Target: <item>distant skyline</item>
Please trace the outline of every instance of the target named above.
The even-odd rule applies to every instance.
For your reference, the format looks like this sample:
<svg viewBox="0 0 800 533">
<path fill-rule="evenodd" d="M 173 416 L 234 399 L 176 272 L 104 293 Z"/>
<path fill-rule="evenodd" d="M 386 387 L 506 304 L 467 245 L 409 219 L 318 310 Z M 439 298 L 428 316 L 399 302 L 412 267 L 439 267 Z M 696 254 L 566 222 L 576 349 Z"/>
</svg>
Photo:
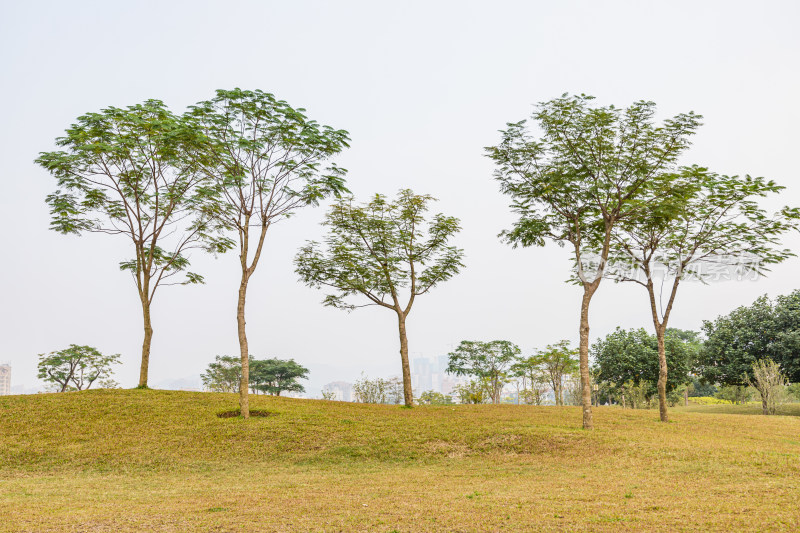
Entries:
<svg viewBox="0 0 800 533">
<path fill-rule="evenodd" d="M 77 342 L 123 356 L 114 378 L 124 387 L 136 386 L 142 337 L 140 312 L 133 282 L 117 268 L 131 253 L 124 240 L 101 235 L 63 236 L 50 231 L 45 196 L 55 190 L 55 179 L 33 163 L 79 115 L 109 106 L 126 106 L 157 97 L 177 112 L 223 88 L 261 89 L 306 110 L 311 119 L 351 132 L 351 147 L 334 161 L 348 170 L 347 184 L 360 201 L 377 192 L 391 195 L 405 186 L 438 198 L 433 210 L 460 217 L 464 229 L 454 242 L 467 253 L 463 272 L 417 301 L 407 323 L 411 358 L 443 356 L 462 340 L 510 340 L 527 352 L 567 338 L 576 345 L 580 289 L 566 283 L 570 266 L 569 251 L 556 247 L 513 249 L 496 238 L 515 219 L 495 181 L 483 148 L 497 143 L 504 124 L 528 118 L 534 104 L 568 92 L 593 94 L 600 105 L 626 106 L 640 98 L 657 102 L 659 120 L 691 109 L 705 118 L 683 162 L 700 164 L 720 173 L 762 175 L 788 188 L 769 208 L 800 204 L 800 181 L 794 155 L 800 143 L 799 3 L 790 1 L 645 3 L 632 1 L 589 2 L 260 2 L 4 2 L 0 7 L 0 97 L 6 105 L 0 136 L 1 157 L 0 230 L 3 242 L 0 359 L 12 365 L 14 383 L 27 389 L 37 387 L 36 356 Z M 401 373 L 395 317 L 371 308 L 348 313 L 321 306 L 323 293 L 301 285 L 293 271 L 292 258 L 306 240 L 321 238 L 325 204 L 273 227 L 267 238 L 265 260 L 253 278 L 247 306 L 248 333 L 253 356 L 292 358 L 312 370 L 306 388 L 312 397 L 332 381 L 352 381 L 360 375 L 387 377 Z M 217 354 L 238 354 L 235 313 L 238 278 L 235 253 L 216 258 L 194 253 L 193 270 L 205 275 L 206 285 L 164 288 L 153 302 L 154 335 L 150 371 L 152 385 L 195 380 Z M 786 294 L 799 287 L 800 258 L 792 258 L 758 281 L 685 284 L 679 295 L 670 326 L 698 330 L 703 322 L 768 294 Z M 592 340 L 620 327 L 652 327 L 643 289 L 604 281 L 591 307 Z M 784 244 L 800 252 L 800 235 L 792 235 Z"/>
</svg>

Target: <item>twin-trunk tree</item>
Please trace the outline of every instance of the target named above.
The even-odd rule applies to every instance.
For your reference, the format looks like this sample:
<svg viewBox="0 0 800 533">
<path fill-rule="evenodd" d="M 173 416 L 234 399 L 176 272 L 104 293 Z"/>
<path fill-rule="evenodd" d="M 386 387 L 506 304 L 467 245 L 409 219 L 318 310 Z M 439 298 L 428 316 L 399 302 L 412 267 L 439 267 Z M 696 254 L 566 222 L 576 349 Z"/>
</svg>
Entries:
<svg viewBox="0 0 800 533">
<path fill-rule="evenodd" d="M 210 230 L 206 209 L 210 196 L 209 190 L 199 186 L 204 179 L 188 161 L 187 153 L 196 142 L 195 132 L 187 128 L 159 100 L 149 100 L 141 104 L 122 109 L 113 107 L 81 116 L 56 143 L 65 150 L 42 153 L 36 162 L 56 177 L 59 189 L 47 197 L 52 216 L 51 228 L 63 234 L 92 232 L 123 236 L 131 242 L 134 258 L 120 264 L 120 268 L 131 273 L 136 285 L 142 309 L 144 332 L 142 348 L 139 387 L 147 388 L 150 351 L 153 334 L 151 307 L 157 289 L 189 266 L 186 251 L 198 247 L 214 252 L 224 251 L 230 243 Z M 183 283 L 203 282 L 201 276 L 186 271 Z"/>
<path fill-rule="evenodd" d="M 427 220 L 425 214 L 433 198 L 426 195 L 415 195 L 411 190 L 401 190 L 394 201 L 388 201 L 386 197 L 378 194 L 367 204 L 357 205 L 351 197 L 334 202 L 323 223 L 329 230 L 323 246 L 315 242 L 310 242 L 300 250 L 295 260 L 296 270 L 302 281 L 312 287 L 334 289 L 334 293 L 326 296 L 324 303 L 334 307 L 351 310 L 357 307 L 376 305 L 392 310 L 397 316 L 400 343 L 405 405 L 413 405 L 406 325 L 407 318 L 417 297 L 428 292 L 437 285 L 455 275 L 462 266 L 463 251 L 447 243 L 460 228 L 458 219 L 438 214 Z M 349 303 L 349 296 L 360 295 L 366 298 L 367 303 L 360 305 Z"/>
<path fill-rule="evenodd" d="M 220 230 L 236 232 L 239 248 L 240 279 L 236 314 L 241 365 L 240 412 L 244 418 L 249 418 L 249 347 L 246 333 L 245 308 L 248 285 L 259 263 L 268 229 L 275 223 L 292 215 L 301 207 L 312 205 L 331 194 L 338 196 L 347 190 L 344 184 L 344 170 L 333 165 L 321 169 L 322 163 L 348 146 L 348 132 L 320 125 L 306 117 L 302 108 L 296 109 L 264 92 L 235 89 L 230 91 L 220 90 L 212 100 L 201 102 L 191 108 L 186 120 L 189 127 L 202 133 L 202 139 L 194 153 L 196 166 L 206 180 L 215 202 L 211 215 L 214 223 Z"/>
<path fill-rule="evenodd" d="M 780 238 L 784 233 L 797 228 L 800 210 L 785 208 L 769 217 L 755 200 L 781 191 L 783 187 L 759 177 L 720 176 L 697 166 L 664 177 L 661 188 L 654 188 L 649 210 L 626 220 L 615 231 L 608 274 L 617 280 L 636 282 L 646 289 L 657 340 L 659 371 L 657 385 L 661 421 L 668 422 L 667 398 L 668 368 L 665 341 L 667 327 L 681 281 L 686 279 L 706 282 L 757 277 L 768 271 L 768 265 L 778 263 L 794 255 L 789 249 L 780 249 Z"/>
<path fill-rule="evenodd" d="M 505 240 L 515 246 L 543 246 L 547 241 L 571 245 L 576 271 L 576 280 L 583 288 L 580 316 L 579 344 L 583 427 L 590 430 L 593 426 L 591 406 L 592 396 L 588 357 L 589 347 L 589 308 L 591 300 L 604 276 L 615 230 L 619 224 L 648 210 L 649 190 L 661 182 L 662 174 L 673 168 L 678 157 L 689 145 L 688 138 L 699 125 L 699 117 L 691 113 L 678 115 L 657 127 L 653 121 L 655 103 L 639 101 L 623 111 L 614 107 L 590 107 L 591 96 L 564 96 L 541 104 L 532 117 L 541 130 L 537 140 L 528 131 L 525 121 L 509 124 L 499 145 L 487 148 L 488 155 L 497 165 L 495 176 L 501 185 L 501 190 L 512 198 L 512 208 L 519 216 L 512 229 L 501 233 Z"/>
</svg>

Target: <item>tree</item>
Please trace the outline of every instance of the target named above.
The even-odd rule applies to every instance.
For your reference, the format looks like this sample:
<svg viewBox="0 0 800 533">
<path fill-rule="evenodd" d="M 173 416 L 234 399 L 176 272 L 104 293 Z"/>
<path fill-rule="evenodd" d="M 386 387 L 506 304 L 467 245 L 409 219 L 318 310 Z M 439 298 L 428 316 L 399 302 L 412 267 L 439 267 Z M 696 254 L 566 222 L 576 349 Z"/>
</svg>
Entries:
<svg viewBox="0 0 800 533">
<path fill-rule="evenodd" d="M 216 224 L 221 229 L 236 233 L 239 249 L 240 280 L 236 316 L 242 369 L 240 389 L 240 411 L 244 418 L 248 418 L 249 347 L 246 332 L 245 308 L 248 285 L 259 263 L 268 229 L 274 224 L 293 215 L 303 206 L 316 205 L 328 195 L 339 195 L 347 190 L 344 185 L 345 170 L 333 165 L 323 168 L 322 163 L 348 146 L 348 132 L 320 125 L 306 117 L 302 108 L 295 109 L 267 92 L 236 90 L 218 90 L 214 98 L 191 107 L 185 119 L 189 127 L 201 131 L 204 138 L 194 155 L 195 164 L 210 182 L 217 201 L 213 213 Z"/>
<path fill-rule="evenodd" d="M 461 404 L 482 404 L 491 397 L 489 380 L 485 378 L 476 378 L 456 386 L 453 392 L 458 397 Z"/>
<path fill-rule="evenodd" d="M 217 355 L 214 362 L 210 363 L 206 371 L 201 376 L 202 383 L 206 389 L 214 392 L 237 392 L 241 382 L 241 363 L 239 358 L 225 355 Z"/>
<path fill-rule="evenodd" d="M 668 367 L 665 348 L 665 335 L 679 285 L 683 279 L 714 280 L 722 276 L 763 275 L 771 264 L 776 264 L 794 255 L 790 250 L 779 248 L 779 239 L 786 232 L 797 229 L 800 210 L 785 208 L 770 217 L 759 205 L 757 200 L 785 189 L 763 178 L 718 175 L 699 167 L 689 167 L 665 176 L 661 187 L 652 189 L 651 208 L 623 221 L 614 233 L 608 275 L 620 281 L 633 281 L 646 289 L 658 345 L 659 374 L 657 382 L 661 422 L 668 422 L 667 395 Z M 669 287 L 665 304 L 661 298 L 665 284 Z M 727 264 L 729 272 L 723 271 Z"/>
<path fill-rule="evenodd" d="M 143 103 L 122 109 L 111 107 L 82 116 L 55 142 L 65 150 L 41 153 L 36 162 L 57 178 L 58 189 L 46 198 L 52 214 L 51 229 L 64 234 L 100 233 L 125 237 L 133 244 L 134 258 L 120 263 L 120 269 L 131 274 L 136 285 L 142 309 L 144 332 L 139 387 L 146 388 L 153 331 L 151 309 L 156 290 L 174 276 L 184 274 L 182 284 L 203 282 L 202 276 L 188 271 L 189 263 L 187 251 L 197 247 L 219 253 L 230 247 L 230 242 L 210 230 L 204 207 L 208 199 L 207 189 L 199 186 L 203 178 L 186 161 L 185 154 L 196 138 L 159 100 L 148 100 Z"/>
<path fill-rule="evenodd" d="M 462 265 L 463 251 L 449 244 L 450 239 L 460 230 L 458 219 L 440 214 L 425 218 L 430 204 L 435 199 L 427 195 L 418 195 L 407 189 L 399 192 L 395 200 L 390 202 L 385 196 L 378 194 L 368 203 L 356 206 L 352 197 L 334 202 L 323 223 L 329 230 L 324 247 L 313 240 L 301 249 L 295 259 L 296 271 L 303 282 L 312 287 L 334 289 L 324 300 L 325 305 L 348 310 L 373 305 L 392 310 L 397 315 L 405 406 L 413 405 L 406 324 L 407 318 L 417 298 L 457 274 Z M 349 301 L 355 294 L 366 298 L 366 304 L 356 305 Z"/>
<path fill-rule="evenodd" d="M 800 381 L 800 347 L 800 289 L 788 295 L 780 296 L 773 301 L 765 295 L 759 298 L 749 306 L 741 306 L 727 315 L 721 316 L 712 321 L 704 321 L 703 329 L 707 338 L 700 354 L 699 371 L 706 381 L 726 385 L 743 386 L 754 379 L 753 371 L 755 362 L 764 359 L 770 359 L 777 363 L 791 382 Z"/>
<path fill-rule="evenodd" d="M 309 370 L 291 359 L 287 360 L 274 358 L 262 360 L 250 359 L 250 385 L 252 389 L 261 391 L 271 395 L 280 396 L 281 392 L 305 392 L 305 388 L 296 380 L 301 379 L 308 379 Z"/>
<path fill-rule="evenodd" d="M 748 379 L 748 383 L 758 391 L 762 399 L 762 411 L 764 415 L 772 415 L 776 414 L 778 404 L 785 400 L 787 380 L 785 375 L 781 370 L 780 366 L 771 359 L 768 358 L 759 360 L 754 363 L 752 372 L 753 376 L 752 380 Z"/>
<path fill-rule="evenodd" d="M 500 396 L 503 388 L 508 381 L 512 365 L 517 361 L 521 351 L 516 345 L 508 341 L 495 340 L 490 342 L 472 341 L 462 341 L 454 351 L 448 354 L 449 360 L 446 372 L 460 376 L 466 375 L 487 382 L 489 396 L 494 404 L 500 403 Z"/>
<path fill-rule="evenodd" d="M 689 145 L 688 138 L 699 125 L 700 117 L 692 113 L 678 115 L 657 127 L 653 121 L 655 103 L 639 101 L 624 110 L 613 107 L 590 107 L 591 96 L 565 96 L 539 105 L 532 117 L 542 132 L 537 140 L 528 131 L 525 120 L 507 125 L 499 145 L 487 148 L 488 155 L 496 164 L 495 178 L 500 182 L 502 192 L 512 197 L 511 208 L 520 216 L 511 229 L 500 234 L 503 239 L 514 246 L 543 246 L 548 241 L 570 245 L 576 272 L 574 281 L 583 288 L 580 316 L 579 362 L 582 387 L 583 428 L 593 428 L 589 368 L 589 309 L 591 300 L 603 279 L 614 232 L 618 225 L 648 209 L 648 191 L 659 183 L 662 174 L 673 168 L 678 158 Z M 589 266 L 596 259 L 596 269 Z"/>
<path fill-rule="evenodd" d="M 423 405 L 452 405 L 453 403 L 452 397 L 444 394 L 440 392 L 430 390 L 422 393 L 417 400 L 418 404 Z"/>
<path fill-rule="evenodd" d="M 658 357 L 658 341 L 655 336 L 648 333 L 642 328 L 627 330 L 617 328 L 614 332 L 599 340 L 592 346 L 592 355 L 599 371 L 598 380 L 610 382 L 614 390 L 618 393 L 646 384 L 643 390 L 644 396 L 649 398 L 658 392 L 652 388 L 660 376 L 660 363 Z M 698 351 L 696 336 L 684 331 L 670 328 L 666 332 L 664 341 L 666 358 L 671 370 L 666 386 L 668 392 L 690 381 L 689 371 Z"/>
<path fill-rule="evenodd" d="M 39 354 L 38 373 L 38 378 L 56 385 L 61 391 L 89 389 L 94 382 L 98 380 L 110 379 L 112 372 L 111 365 L 119 363 L 120 354 L 104 355 L 94 347 L 70 344 L 68 348 L 46 354 Z"/>
<path fill-rule="evenodd" d="M 518 381 L 521 380 L 521 387 L 518 391 L 518 396 L 521 401 L 530 405 L 542 405 L 548 390 L 547 386 L 548 378 L 531 356 L 527 358 L 519 358 L 512 366 L 510 372 Z"/>
<path fill-rule="evenodd" d="M 524 360 L 525 365 L 538 369 L 550 384 L 554 394 L 555 405 L 564 405 L 563 389 L 564 385 L 564 378 L 578 371 L 578 361 L 575 357 L 579 353 L 569 346 L 569 341 L 563 340 L 555 344 L 550 345 Z"/>
</svg>

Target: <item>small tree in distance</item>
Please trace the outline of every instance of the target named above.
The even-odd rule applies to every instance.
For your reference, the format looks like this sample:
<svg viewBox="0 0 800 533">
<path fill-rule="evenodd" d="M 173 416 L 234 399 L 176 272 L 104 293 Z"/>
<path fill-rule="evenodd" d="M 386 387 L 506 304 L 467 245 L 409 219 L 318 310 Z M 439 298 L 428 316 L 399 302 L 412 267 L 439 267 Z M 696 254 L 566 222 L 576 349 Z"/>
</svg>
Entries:
<svg viewBox="0 0 800 533">
<path fill-rule="evenodd" d="M 206 371 L 201 375 L 201 379 L 204 386 L 207 390 L 214 392 L 222 392 L 231 393 L 238 392 L 241 381 L 241 365 L 240 360 L 236 357 L 221 355 L 217 355 L 214 362 L 209 364 Z"/>
<path fill-rule="evenodd" d="M 39 354 L 38 373 L 38 378 L 55 385 L 61 391 L 89 389 L 96 380 L 109 380 L 112 372 L 111 365 L 119 363 L 120 354 L 116 354 L 105 356 L 94 347 L 71 344 L 68 348 L 46 354 Z"/>
<path fill-rule="evenodd" d="M 779 365 L 769 358 L 759 360 L 754 363 L 752 372 L 753 376 L 752 381 L 749 377 L 745 377 L 751 386 L 758 390 L 762 400 L 762 411 L 764 415 L 772 415 L 776 414 L 778 405 L 786 400 L 786 390 L 787 380 Z"/>
<path fill-rule="evenodd" d="M 570 343 L 566 339 L 548 346 L 544 350 L 540 350 L 528 358 L 524 359 L 523 363 L 527 366 L 539 369 L 546 378 L 552 388 L 556 405 L 564 405 L 564 392 L 565 378 L 575 373 L 578 369 L 577 350 L 570 348 Z"/>
<path fill-rule="evenodd" d="M 305 392 L 305 388 L 296 380 L 301 379 L 308 379 L 309 369 L 297 363 L 293 359 L 285 360 L 273 358 L 262 360 L 251 359 L 251 381 L 250 385 L 253 390 L 261 391 L 271 395 L 279 396 L 283 392 Z"/>
<path fill-rule="evenodd" d="M 500 396 L 503 388 L 509 379 L 509 371 L 521 353 L 519 348 L 511 342 L 498 340 L 489 342 L 473 341 L 462 341 L 456 349 L 448 355 L 449 360 L 446 372 L 460 376 L 466 375 L 486 382 L 488 389 L 488 394 L 494 404 L 500 403 Z"/>
<path fill-rule="evenodd" d="M 325 238 L 325 247 L 313 241 L 302 247 L 295 259 L 296 271 L 303 282 L 312 287 L 334 289 L 324 300 L 324 304 L 341 309 L 352 310 L 358 307 L 377 306 L 391 310 L 396 314 L 399 333 L 404 402 L 406 406 L 413 406 L 413 395 L 408 354 L 407 318 L 417 298 L 458 273 L 462 265 L 463 251 L 449 244 L 450 239 L 460 230 L 459 219 L 441 214 L 426 218 L 430 203 L 436 199 L 426 195 L 418 195 L 407 189 L 400 191 L 393 202 L 378 193 L 368 204 L 356 205 L 352 197 L 336 201 L 328 213 L 323 224 L 329 231 Z M 367 303 L 355 304 L 350 302 L 350 298 L 356 295 L 363 297 Z"/>
</svg>

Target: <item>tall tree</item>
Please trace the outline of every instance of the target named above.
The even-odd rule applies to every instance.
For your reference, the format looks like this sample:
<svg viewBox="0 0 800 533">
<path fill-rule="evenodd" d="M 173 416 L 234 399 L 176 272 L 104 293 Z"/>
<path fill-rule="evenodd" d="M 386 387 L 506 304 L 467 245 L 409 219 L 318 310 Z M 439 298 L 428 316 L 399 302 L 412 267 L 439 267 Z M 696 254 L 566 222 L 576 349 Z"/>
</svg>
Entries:
<svg viewBox="0 0 800 533">
<path fill-rule="evenodd" d="M 352 197 L 335 202 L 323 223 L 329 230 L 324 246 L 312 241 L 301 249 L 295 259 L 296 270 L 303 282 L 315 288 L 329 287 L 335 291 L 324 299 L 325 305 L 347 310 L 373 305 L 392 310 L 397 316 L 399 334 L 405 406 L 414 405 L 410 374 L 406 320 L 417 298 L 458 273 L 462 265 L 463 251 L 449 244 L 450 239 L 460 230 L 458 219 L 440 214 L 425 218 L 430 204 L 435 199 L 427 195 L 416 195 L 410 190 L 401 190 L 394 201 L 388 201 L 385 196 L 378 194 L 367 204 L 357 205 Z M 367 303 L 362 305 L 350 304 L 350 297 L 355 295 L 365 296 Z"/>
<path fill-rule="evenodd" d="M 348 146 L 348 132 L 319 124 L 307 118 L 302 108 L 294 108 L 266 92 L 237 89 L 231 90 L 218 90 L 214 98 L 191 107 L 185 118 L 190 127 L 203 133 L 204 141 L 196 153 L 195 161 L 202 173 L 212 182 L 210 188 L 216 193 L 217 203 L 213 218 L 219 228 L 235 233 L 238 239 L 240 275 L 236 316 L 241 359 L 240 412 L 244 418 L 249 418 L 249 347 L 246 332 L 245 308 L 248 286 L 261 257 L 268 229 L 274 224 L 293 215 L 302 207 L 316 205 L 327 196 L 347 192 L 344 183 L 345 170 L 333 165 L 323 167 L 324 162 Z"/>
<path fill-rule="evenodd" d="M 474 341 L 462 341 L 454 351 L 448 354 L 448 366 L 445 372 L 460 376 L 467 375 L 488 382 L 489 394 L 494 404 L 500 403 L 501 392 L 508 380 L 513 364 L 517 362 L 521 352 L 518 346 L 508 341 L 495 340 L 490 342 Z"/>
<path fill-rule="evenodd" d="M 758 199 L 779 193 L 784 188 L 760 177 L 719 175 L 699 167 L 689 167 L 665 176 L 661 187 L 652 189 L 653 197 L 649 209 L 623 221 L 615 231 L 608 274 L 619 281 L 632 281 L 644 287 L 648 294 L 652 320 L 658 342 L 658 358 L 660 370 L 657 384 L 661 422 L 668 422 L 667 397 L 668 368 L 665 344 L 665 335 L 680 283 L 686 278 L 705 282 L 740 277 L 744 274 L 762 275 L 769 270 L 768 265 L 776 264 L 794 255 L 790 250 L 780 248 L 780 237 L 787 232 L 797 229 L 800 210 L 785 208 L 770 216 L 759 206 Z M 666 285 L 666 299 L 661 299 Z"/>
<path fill-rule="evenodd" d="M 38 373 L 38 378 L 54 384 L 59 388 L 59 392 L 64 392 L 68 390 L 80 390 L 89 389 L 96 380 L 110 377 L 112 372 L 111 365 L 119 363 L 120 354 L 104 355 L 94 347 L 71 344 L 68 348 L 44 354 L 39 354 Z"/>
<path fill-rule="evenodd" d="M 580 314 L 580 368 L 584 429 L 592 429 L 591 384 L 589 369 L 589 309 L 591 300 L 603 279 L 616 225 L 647 209 L 647 191 L 660 180 L 660 175 L 673 168 L 678 158 L 689 145 L 688 139 L 699 125 L 700 117 L 692 113 L 678 115 L 659 126 L 654 124 L 655 103 L 639 101 L 624 110 L 613 107 L 590 107 L 592 96 L 565 96 L 540 104 L 531 118 L 540 128 L 540 137 L 534 138 L 528 130 L 525 120 L 507 125 L 497 146 L 487 148 L 488 156 L 496 162 L 495 178 L 500 182 L 502 192 L 512 197 L 511 207 L 519 216 L 512 229 L 501 234 L 504 240 L 515 246 L 542 246 L 548 241 L 570 245 L 576 272 L 576 280 L 583 290 Z M 596 261 L 596 268 L 589 265 L 590 261 Z"/>
<path fill-rule="evenodd" d="M 203 178 L 186 161 L 187 148 L 195 142 L 195 136 L 158 100 L 147 100 L 142 104 L 121 108 L 111 107 L 81 116 L 55 143 L 65 150 L 41 153 L 35 161 L 57 178 L 58 190 L 46 198 L 52 214 L 51 229 L 64 234 L 91 232 L 122 236 L 130 240 L 134 250 L 134 259 L 120 263 L 121 270 L 130 272 L 135 282 L 142 308 L 144 333 L 139 383 L 139 387 L 147 388 L 150 352 L 153 333 L 151 307 L 158 286 L 172 283 L 173 276 L 184 273 L 183 284 L 202 282 L 202 276 L 186 271 L 189 265 L 187 250 L 200 247 L 213 252 L 225 251 L 231 243 L 210 230 L 204 208 L 209 197 L 205 188 L 199 186 Z"/>
</svg>

